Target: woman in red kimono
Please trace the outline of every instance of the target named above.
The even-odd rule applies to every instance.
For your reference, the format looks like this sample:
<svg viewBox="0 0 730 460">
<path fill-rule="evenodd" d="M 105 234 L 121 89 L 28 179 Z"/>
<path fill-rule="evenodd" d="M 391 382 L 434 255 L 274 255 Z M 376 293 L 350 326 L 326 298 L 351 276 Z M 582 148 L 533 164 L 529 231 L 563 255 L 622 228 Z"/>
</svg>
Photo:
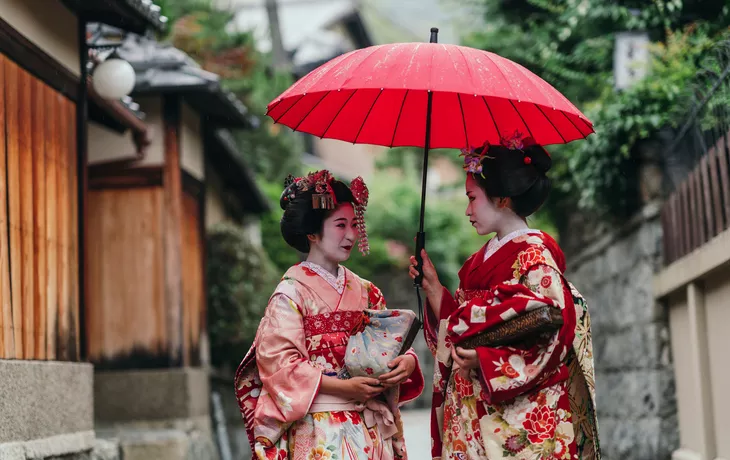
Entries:
<svg viewBox="0 0 730 460">
<path fill-rule="evenodd" d="M 378 378 L 340 378 L 349 336 L 361 318 L 363 309 L 385 309 L 385 301 L 378 288 L 340 265 L 347 260 L 357 239 L 363 254 L 368 250 L 363 215 L 367 200 L 367 189 L 360 178 L 354 180 L 349 187 L 324 170 L 289 181 L 281 199 L 284 214 L 281 221 L 281 231 L 286 242 L 298 251 L 308 254 L 306 261 L 291 267 L 286 273 L 270 299 L 252 347 L 240 365 L 236 375 L 235 389 L 254 457 L 258 459 L 329 460 L 391 460 L 407 458 L 398 406 L 419 396 L 425 384 L 415 353 L 411 350 L 388 363 L 392 370 Z"/>
<path fill-rule="evenodd" d="M 432 408 L 432 455 L 434 459 L 596 459 L 600 457 L 594 399 L 594 378 L 589 316 L 581 297 L 564 278 L 565 262 L 563 254 L 555 240 L 546 233 L 528 228 L 526 218 L 538 210 L 547 197 L 551 185 L 546 173 L 552 164 L 549 154 L 541 147 L 515 133 L 513 138 L 494 145 L 464 152 L 468 203 L 465 214 L 479 235 L 497 234 L 468 259 L 459 272 L 460 285 L 454 296 L 441 285 L 433 265 L 423 251 L 423 287 L 428 299 L 425 332 L 428 345 L 436 359 Z M 544 304 L 561 309 L 564 324 L 556 333 L 541 335 L 514 346 L 479 347 L 470 350 L 459 347 L 460 341 Z M 411 277 L 416 275 L 416 259 L 412 258 Z"/>
</svg>

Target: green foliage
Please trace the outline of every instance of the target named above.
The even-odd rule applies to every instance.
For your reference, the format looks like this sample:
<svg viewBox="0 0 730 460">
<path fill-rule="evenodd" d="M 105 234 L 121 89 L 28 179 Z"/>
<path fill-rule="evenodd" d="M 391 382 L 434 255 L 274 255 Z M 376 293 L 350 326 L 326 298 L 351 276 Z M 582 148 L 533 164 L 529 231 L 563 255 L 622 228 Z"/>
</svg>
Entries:
<svg viewBox="0 0 730 460">
<path fill-rule="evenodd" d="M 609 0 L 472 0 L 482 8 L 485 26 L 464 37 L 465 44 L 491 51 L 520 63 L 546 80 L 582 109 L 594 123 L 597 133 L 582 141 L 550 148 L 555 160 L 551 175 L 557 185 L 554 195 L 547 205 L 547 214 L 558 221 L 577 206 L 583 211 L 608 218 L 625 216 L 636 203 L 637 174 L 636 147 L 638 143 L 655 138 L 662 129 L 676 125 L 687 110 L 681 100 L 697 69 L 698 61 L 730 23 L 730 7 L 722 0 L 695 2 L 685 0 L 625 1 L 617 3 Z M 622 93 L 614 90 L 612 76 L 614 40 L 616 33 L 628 30 L 646 30 L 657 45 L 652 48 L 653 60 L 649 78 Z M 695 23 L 700 26 L 686 28 Z"/>
<path fill-rule="evenodd" d="M 293 83 L 291 74 L 271 69 L 269 55 L 258 52 L 252 35 L 247 32 L 232 31 L 228 26 L 235 17 L 232 12 L 214 7 L 212 0 L 166 0 L 162 5 L 162 13 L 171 18 L 167 38 L 172 44 L 189 54 L 205 69 L 220 75 L 224 86 L 238 96 L 245 104 L 252 116 L 258 118 L 258 126 L 252 129 L 238 131 L 234 133 L 239 150 L 247 164 L 251 166 L 257 174 L 270 181 L 282 181 L 287 172 L 297 172 L 300 164 L 299 152 L 303 149 L 301 137 L 275 126 L 270 118 L 265 116 L 267 104 Z"/>
<path fill-rule="evenodd" d="M 252 243 L 244 230 L 237 226 L 229 224 L 221 224 L 208 231 L 207 251 L 208 309 L 208 329 L 210 340 L 213 365 L 235 367 L 252 343 L 260 320 L 268 302 L 268 298 L 281 278 L 263 250 Z"/>
<path fill-rule="evenodd" d="M 268 182 L 260 181 L 259 186 L 269 199 L 272 204 L 272 210 L 261 217 L 262 244 L 267 253 L 274 264 L 281 273 L 285 271 L 291 266 L 300 261 L 300 255 L 283 240 L 280 229 L 280 220 L 283 213 L 279 205 L 279 198 L 284 186 L 280 183 Z"/>
<path fill-rule="evenodd" d="M 631 175 L 635 158 L 635 147 L 639 142 L 654 138 L 664 127 L 675 127 L 687 117 L 684 98 L 696 75 L 701 57 L 712 47 L 715 40 L 707 35 L 703 29 L 692 27 L 681 33 L 669 33 L 666 44 L 658 44 L 652 47 L 653 62 L 649 76 L 629 89 L 621 92 L 607 91 L 587 111 L 586 115 L 593 120 L 598 132 L 585 141 L 573 144 L 568 158 L 569 172 L 573 180 L 581 207 L 607 212 L 612 215 L 620 215 L 625 209 L 632 209 L 632 186 Z"/>
</svg>

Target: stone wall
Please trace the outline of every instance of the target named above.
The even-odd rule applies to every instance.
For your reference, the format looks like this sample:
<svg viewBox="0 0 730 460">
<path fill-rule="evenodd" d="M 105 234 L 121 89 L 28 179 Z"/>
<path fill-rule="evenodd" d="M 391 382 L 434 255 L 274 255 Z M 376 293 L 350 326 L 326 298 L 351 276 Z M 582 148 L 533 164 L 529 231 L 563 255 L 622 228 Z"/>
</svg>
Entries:
<svg viewBox="0 0 730 460">
<path fill-rule="evenodd" d="M 679 442 L 676 411 L 675 390 L 670 349 L 667 312 L 654 298 L 652 290 L 653 275 L 661 266 L 661 241 L 662 235 L 658 205 L 649 205 L 622 227 L 592 243 L 575 256 L 568 257 L 568 277 L 587 299 L 592 320 L 598 413 L 601 444 L 604 457 L 609 460 L 668 460 Z"/>
</svg>

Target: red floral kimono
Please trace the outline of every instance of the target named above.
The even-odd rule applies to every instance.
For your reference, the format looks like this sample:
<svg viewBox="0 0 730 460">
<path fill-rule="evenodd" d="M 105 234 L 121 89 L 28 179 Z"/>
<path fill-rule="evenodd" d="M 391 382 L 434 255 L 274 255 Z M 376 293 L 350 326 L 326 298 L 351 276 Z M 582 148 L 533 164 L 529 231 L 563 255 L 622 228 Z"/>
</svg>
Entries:
<svg viewBox="0 0 730 460">
<path fill-rule="evenodd" d="M 506 236 L 500 241 L 494 239 L 469 258 L 459 272 L 460 286 L 454 298 L 445 289 L 438 322 L 428 308 L 425 331 L 427 342 L 436 359 L 432 408 L 432 455 L 434 459 L 596 459 L 600 458 L 595 413 L 593 360 L 589 316 L 582 297 L 564 278 L 565 261 L 561 250 L 552 237 L 539 231 L 526 229 Z M 524 312 L 545 305 L 561 308 L 565 325 L 558 331 L 517 346 L 477 347 L 480 368 L 465 372 L 455 367 L 450 355 L 451 347 L 469 337 Z"/>
<path fill-rule="evenodd" d="M 341 266 L 337 279 L 317 265 L 304 262 L 290 268 L 270 299 L 253 345 L 240 365 L 236 375 L 235 389 L 254 455 L 257 459 L 386 460 L 407 458 L 400 417 L 399 406 L 418 397 L 423 390 L 424 380 L 416 358 L 417 367 L 408 381 L 363 405 L 318 393 L 323 375 L 336 376 L 343 366 L 345 351 L 350 333 L 365 309 L 385 309 L 385 300 L 377 287 Z"/>
</svg>

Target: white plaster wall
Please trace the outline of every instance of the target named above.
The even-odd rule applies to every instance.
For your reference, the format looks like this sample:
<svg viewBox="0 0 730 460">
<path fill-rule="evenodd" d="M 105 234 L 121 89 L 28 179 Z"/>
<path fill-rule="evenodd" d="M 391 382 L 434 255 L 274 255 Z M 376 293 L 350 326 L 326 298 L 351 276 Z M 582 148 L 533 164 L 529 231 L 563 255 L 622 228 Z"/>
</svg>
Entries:
<svg viewBox="0 0 730 460">
<path fill-rule="evenodd" d="M 135 98 L 135 101 L 140 104 L 140 109 L 147 115 L 144 121 L 147 125 L 149 131 L 150 129 L 151 144 L 147 147 L 144 159 L 140 161 L 139 166 L 158 166 L 164 164 L 164 128 L 162 116 L 162 98 L 159 96 L 149 96 L 142 98 Z"/>
<path fill-rule="evenodd" d="M 182 103 L 181 140 L 180 139 L 181 154 L 181 162 L 182 168 L 196 178 L 202 180 L 205 178 L 204 160 L 204 152 L 201 127 L 201 120 L 199 114 L 187 105 Z"/>
<path fill-rule="evenodd" d="M 77 17 L 57 0 L 0 0 L 0 17 L 36 45 L 58 61 L 74 74 L 79 76 L 79 56 L 76 36 L 77 22 Z"/>
<path fill-rule="evenodd" d="M 89 122 L 88 127 L 88 164 L 94 164 L 112 161 L 124 158 L 128 159 L 136 154 L 136 147 L 131 135 L 131 131 L 121 134 L 95 122 Z"/>
</svg>

